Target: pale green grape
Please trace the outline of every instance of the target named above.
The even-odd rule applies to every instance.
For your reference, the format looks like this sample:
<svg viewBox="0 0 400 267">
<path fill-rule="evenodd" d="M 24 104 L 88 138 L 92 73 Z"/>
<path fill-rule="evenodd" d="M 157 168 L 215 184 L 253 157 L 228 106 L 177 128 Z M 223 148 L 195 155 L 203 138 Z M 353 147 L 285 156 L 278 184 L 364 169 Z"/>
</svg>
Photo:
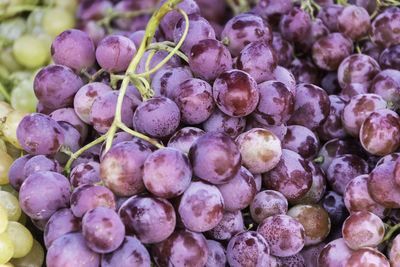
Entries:
<svg viewBox="0 0 400 267">
<path fill-rule="evenodd" d="M 11 0 L 10 3 L 11 1 L 11 6 L 26 5 L 37 5 L 39 2 L 39 0 Z"/>
<path fill-rule="evenodd" d="M 23 69 L 23 68 L 17 61 L 14 57 L 13 54 L 13 48 L 12 46 L 8 46 L 0 49 L 0 63 L 5 67 L 6 67 L 9 72 L 14 72 Z"/>
<path fill-rule="evenodd" d="M 63 0 L 43 0 L 44 4 L 48 6 L 56 6 L 66 10 L 70 12 L 71 13 L 75 13 L 79 3 L 78 0 L 71 0 L 67 1 Z"/>
<path fill-rule="evenodd" d="M 11 156 L 6 153 L 8 152 L 0 151 L 0 185 L 4 185 L 9 183 L 9 179 L 8 174 L 9 169 L 14 160 Z"/>
<path fill-rule="evenodd" d="M 12 257 L 14 253 L 14 248 L 13 243 L 11 239 L 8 235 L 7 232 L 4 232 L 0 234 L 0 264 L 4 264 L 8 262 Z"/>
<path fill-rule="evenodd" d="M 27 112 L 32 113 L 36 111 L 36 106 L 38 102 L 33 90 L 33 82 L 30 80 L 24 80 L 14 87 L 11 93 L 11 104 L 14 109 L 22 110 Z"/>
<path fill-rule="evenodd" d="M 15 267 L 12 263 L 8 262 L 9 263 L 1 264 L 0 263 L 0 267 Z"/>
<path fill-rule="evenodd" d="M 11 143 L 14 146 L 18 148 L 22 149 L 21 145 L 19 143 L 16 135 L 16 131 L 19 124 L 23 117 L 29 114 L 28 112 L 19 110 L 14 110 L 10 112 L 9 112 L 6 120 L 2 126 L 1 130 L 3 134 L 7 141 Z"/>
<path fill-rule="evenodd" d="M 0 139 L 0 151 L 2 151 L 7 152 L 7 148 L 6 144 L 4 140 Z"/>
<path fill-rule="evenodd" d="M 16 221 L 20 218 L 21 214 L 21 210 L 18 199 L 12 194 L 8 192 L 4 191 L 0 191 L 0 204 L 1 204 L 6 208 L 8 216 L 8 220 L 11 221 Z"/>
<path fill-rule="evenodd" d="M 9 113 L 14 110 L 11 105 L 3 101 L 0 101 L 0 131 L 2 127 L 2 126 L 6 119 Z"/>
<path fill-rule="evenodd" d="M 30 33 L 36 32 L 35 28 L 41 28 L 41 22 L 43 17 L 44 11 L 42 10 L 35 10 L 31 12 L 30 13 L 28 16 L 26 21 L 27 29 Z"/>
<path fill-rule="evenodd" d="M 7 229 L 8 221 L 8 214 L 6 209 L 1 203 L 0 205 L 0 233 L 2 233 Z"/>
<path fill-rule="evenodd" d="M 44 261 L 44 251 L 42 247 L 39 242 L 34 239 L 32 248 L 29 253 L 25 256 L 21 258 L 13 259 L 10 262 L 16 267 L 41 267 Z"/>
<path fill-rule="evenodd" d="M 32 79 L 32 72 L 30 71 L 16 71 L 11 74 L 8 79 L 12 81 L 14 83 L 18 83 L 24 80 L 28 79 Z"/>
<path fill-rule="evenodd" d="M 49 57 L 49 53 L 44 42 L 36 37 L 31 35 L 23 35 L 16 40 L 13 45 L 13 54 L 16 60 L 22 65 L 28 68 L 36 68 L 41 66 L 45 64 Z"/>
<path fill-rule="evenodd" d="M 16 17 L 16 18 L 9 19 L 5 21 L 0 24 L 0 38 L 8 40 L 15 40 L 20 37 L 20 36 L 26 32 L 26 24 L 24 19 L 20 17 Z"/>
<path fill-rule="evenodd" d="M 75 23 L 74 22 L 74 15 L 71 13 L 61 8 L 56 8 L 52 9 L 46 10 L 44 15 L 42 19 L 42 26 L 45 32 L 49 34 L 50 36 L 55 37 L 58 35 L 62 32 L 68 29 L 74 28 Z"/>
<path fill-rule="evenodd" d="M 17 222 L 11 221 L 9 221 L 8 226 L 6 231 L 13 242 L 14 250 L 13 258 L 19 258 L 23 257 L 27 255 L 31 249 L 33 245 L 33 239 L 32 235 L 28 229 L 23 225 Z"/>
</svg>

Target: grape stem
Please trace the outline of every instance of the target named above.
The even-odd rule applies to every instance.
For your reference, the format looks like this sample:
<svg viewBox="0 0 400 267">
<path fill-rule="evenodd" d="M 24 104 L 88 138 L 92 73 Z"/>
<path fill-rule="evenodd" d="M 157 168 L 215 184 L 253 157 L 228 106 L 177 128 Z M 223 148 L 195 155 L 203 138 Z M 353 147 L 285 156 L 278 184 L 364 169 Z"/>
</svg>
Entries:
<svg viewBox="0 0 400 267">
<path fill-rule="evenodd" d="M 172 43 L 168 41 L 163 41 L 165 42 L 152 43 L 149 45 L 149 49 L 162 50 L 170 52 L 172 52 L 173 49 L 175 49 L 168 44 L 168 43 Z M 178 50 L 176 53 L 179 57 L 180 57 L 187 63 L 189 62 L 188 58 L 185 54 Z M 175 45 L 174 43 L 171 44 Z"/>
<path fill-rule="evenodd" d="M 397 224 L 391 227 L 389 227 L 389 230 L 384 237 L 380 243 L 381 244 L 385 242 L 389 239 L 390 239 L 393 234 L 399 229 L 400 229 L 400 223 Z"/>
<path fill-rule="evenodd" d="M 230 7 L 236 16 L 237 15 L 241 13 L 246 12 L 250 9 L 249 4 L 246 0 L 226 0 L 227 3 Z"/>
<path fill-rule="evenodd" d="M 347 0 L 337 0 L 337 4 L 340 5 L 344 6 L 348 6 Z"/>
<path fill-rule="evenodd" d="M 0 81 L 0 92 L 4 97 L 4 99 L 8 102 L 10 102 L 11 99 L 9 94 L 6 89 Z"/>
<path fill-rule="evenodd" d="M 380 12 L 381 7 L 398 6 L 400 6 L 400 1 L 394 0 L 376 0 L 376 7 L 374 11 L 370 16 L 371 20 L 375 18 Z"/>
<path fill-rule="evenodd" d="M 303 0 L 302 2 L 301 0 L 301 4 L 300 8 L 307 12 L 310 16 L 313 21 L 315 20 L 315 18 L 314 14 L 315 10 L 314 8 L 316 8 L 318 11 L 322 9 L 315 1 L 311 0 Z"/>
</svg>

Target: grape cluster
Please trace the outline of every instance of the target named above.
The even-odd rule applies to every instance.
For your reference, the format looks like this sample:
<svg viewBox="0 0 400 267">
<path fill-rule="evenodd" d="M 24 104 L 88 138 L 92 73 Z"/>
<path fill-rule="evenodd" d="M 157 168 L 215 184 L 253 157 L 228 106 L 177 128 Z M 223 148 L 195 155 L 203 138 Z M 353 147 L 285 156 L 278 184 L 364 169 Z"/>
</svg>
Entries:
<svg viewBox="0 0 400 267">
<path fill-rule="evenodd" d="M 379 1 L 372 9 L 369 1 L 338 2 L 328 1 L 236 1 L 184 0 L 138 1 L 82 0 L 77 9 L 78 29 L 68 29 L 57 35 L 51 43 L 52 64 L 37 71 L 34 80 L 34 92 L 38 102 L 35 113 L 19 115 L 10 123 L 12 112 L 5 113 L 1 128 L 8 142 L 20 145 L 25 155 L 11 163 L 5 182 L 18 192 L 20 208 L 36 228 L 43 232 L 43 243 L 47 250 L 46 263 L 48 267 L 69 266 L 305 266 L 327 267 L 348 266 L 398 266 L 400 215 L 400 132 L 399 103 L 400 83 L 399 46 L 400 9 L 396 0 Z"/>
</svg>

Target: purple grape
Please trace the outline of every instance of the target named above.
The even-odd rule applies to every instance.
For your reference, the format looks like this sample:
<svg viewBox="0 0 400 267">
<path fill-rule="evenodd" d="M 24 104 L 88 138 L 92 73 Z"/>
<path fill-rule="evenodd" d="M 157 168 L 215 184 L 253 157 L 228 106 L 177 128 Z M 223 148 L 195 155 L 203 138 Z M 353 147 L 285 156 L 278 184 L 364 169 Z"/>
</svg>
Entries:
<svg viewBox="0 0 400 267">
<path fill-rule="evenodd" d="M 69 233 L 62 236 L 55 240 L 49 248 L 47 252 L 46 259 L 46 264 L 48 267 L 73 266 L 98 267 L 100 263 L 100 255 L 91 250 L 87 245 L 83 236 L 81 232 L 75 232 L 73 233 Z"/>
<path fill-rule="evenodd" d="M 18 158 L 14 161 L 10 167 L 8 172 L 9 182 L 12 187 L 18 192 L 20 188 L 26 177 L 24 173 L 24 167 L 27 161 L 33 157 L 33 156 L 28 154 Z"/>
<path fill-rule="evenodd" d="M 43 155 L 38 155 L 29 159 L 25 164 L 23 168 L 23 171 L 25 178 L 34 173 L 41 171 L 50 171 L 54 172 L 61 173 L 62 170 L 60 164 L 55 160 L 47 157 Z"/>
<path fill-rule="evenodd" d="M 49 108 L 45 106 L 39 101 L 37 104 L 36 108 L 36 112 L 38 113 L 42 113 L 43 114 L 48 115 L 52 112 L 58 108 Z"/>
<path fill-rule="evenodd" d="M 44 236 L 44 241 L 46 248 L 49 248 L 56 239 L 68 233 L 79 231 L 81 230 L 81 220 L 73 215 L 70 209 L 64 208 L 55 212 L 50 218 L 47 222 L 44 231 L 43 238 Z"/>
<path fill-rule="evenodd" d="M 100 164 L 94 161 L 91 161 L 93 162 L 82 163 L 73 168 L 71 172 L 70 177 L 71 184 L 73 187 L 77 187 L 84 184 L 92 184 L 97 183 L 101 181 L 100 176 Z"/>
<path fill-rule="evenodd" d="M 90 122 L 95 130 L 100 133 L 106 133 L 112 124 L 114 120 L 116 109 L 119 91 L 109 91 L 95 98 L 91 107 L 89 115 Z M 121 117 L 122 122 L 128 127 L 132 127 L 132 122 L 133 114 L 136 108 L 136 104 L 129 97 L 125 96 L 122 102 Z"/>
<path fill-rule="evenodd" d="M 227 182 L 233 178 L 239 171 L 241 163 L 241 156 L 238 148 L 233 141 L 227 134 L 214 132 L 208 132 L 196 140 L 192 145 L 189 151 L 189 158 L 191 161 L 194 175 L 213 184 L 222 184 Z"/>
<path fill-rule="evenodd" d="M 83 84 L 81 79 L 69 68 L 65 66 L 59 65 L 52 65 L 45 67 L 38 72 L 34 80 L 34 91 L 36 96 L 41 103 L 45 106 L 51 109 L 66 107 L 72 105 L 75 93 L 81 88 Z"/>
<path fill-rule="evenodd" d="M 188 157 L 181 151 L 171 148 L 164 148 L 156 151 L 149 155 L 144 163 L 143 174 L 143 182 L 148 191 L 159 197 L 170 198 L 180 195 L 188 188 L 192 177 L 192 171 Z"/>
<path fill-rule="evenodd" d="M 321 83 L 321 87 L 326 91 L 327 91 L 328 95 L 336 95 L 341 92 L 340 91 L 341 89 L 339 85 L 337 76 L 337 72 L 333 71 L 331 72 L 327 72 L 323 77 L 320 83 Z"/>
<path fill-rule="evenodd" d="M 281 66 L 277 66 L 275 70 L 274 71 L 274 79 L 280 82 L 281 82 L 287 86 L 294 95 L 296 92 L 296 80 L 294 75 L 287 69 Z"/>
<path fill-rule="evenodd" d="M 322 9 L 318 14 L 318 18 L 320 18 L 328 29 L 331 31 L 329 32 L 335 32 L 339 31 L 339 25 L 338 18 L 340 14 L 344 8 L 344 6 L 335 4 L 331 4 L 322 8 Z"/>
<path fill-rule="evenodd" d="M 388 155 L 381 157 L 379 161 L 377 163 L 375 167 L 385 163 L 391 162 L 395 162 L 400 156 L 400 153 L 399 152 L 395 152 L 393 153 L 392 153 Z"/>
<path fill-rule="evenodd" d="M 177 230 L 167 239 L 162 242 L 155 244 L 152 248 L 152 255 L 157 266 L 163 266 L 167 267 L 180 266 L 203 267 L 207 261 L 208 255 L 208 250 L 207 241 L 201 233 L 197 233 L 186 230 Z"/>
<path fill-rule="evenodd" d="M 264 173 L 274 168 L 279 162 L 281 158 L 282 153 L 281 142 L 274 134 L 267 130 L 259 128 L 254 128 L 241 134 L 237 137 L 235 141 L 238 147 L 242 157 L 242 164 L 253 174 L 257 174 Z"/>
<path fill-rule="evenodd" d="M 62 108 L 56 110 L 49 114 L 49 116 L 58 122 L 62 122 L 61 121 L 69 123 L 71 125 L 79 132 L 80 136 L 80 142 L 82 143 L 85 141 L 88 134 L 88 127 L 78 116 L 75 112 L 73 108 Z"/>
<path fill-rule="evenodd" d="M 265 20 L 272 22 L 275 18 L 280 18 L 280 16 L 287 13 L 291 10 L 293 6 L 293 2 L 289 0 L 280 0 L 282 1 L 276 0 L 260 0 L 256 5 L 253 10 L 254 12 Z"/>
<path fill-rule="evenodd" d="M 398 45 L 400 42 L 400 32 L 397 30 L 400 25 L 400 11 L 398 10 L 392 12 L 384 12 L 378 15 L 373 21 L 371 25 L 370 36 L 371 34 L 371 40 L 378 45 L 386 48 L 392 45 Z"/>
<path fill-rule="evenodd" d="M 230 53 L 228 49 L 222 44 L 218 41 L 214 39 L 206 39 L 200 41 L 192 46 L 189 56 L 189 65 L 194 74 L 198 75 L 201 78 L 207 80 L 214 80 L 219 75 L 225 71 L 232 69 L 232 58 Z"/>
<path fill-rule="evenodd" d="M 117 132 L 114 136 L 111 146 L 112 147 L 117 144 L 126 141 L 131 141 L 136 138 L 132 135 L 126 132 L 120 131 L 121 132 Z M 100 161 L 102 161 L 104 157 L 105 153 L 106 142 L 103 142 L 100 149 Z M 141 140 L 144 141 L 141 143 L 145 144 L 145 142 L 142 138 Z"/>
<path fill-rule="evenodd" d="M 347 36 L 353 40 L 357 40 L 361 38 L 366 35 L 371 26 L 370 17 L 367 10 L 360 6 L 352 5 L 348 5 L 341 11 L 337 19 L 338 21 L 338 25 L 339 31 Z"/>
<path fill-rule="evenodd" d="M 174 100 L 179 108 L 181 112 L 181 121 L 188 124 L 199 124 L 203 122 L 209 118 L 213 111 L 215 106 L 214 101 L 212 95 L 212 89 L 210 85 L 206 82 L 199 79 L 192 78 L 184 81 L 176 88 Z"/>
<path fill-rule="evenodd" d="M 229 241 L 232 237 L 238 233 L 243 231 L 244 227 L 243 217 L 241 211 L 232 212 L 224 211 L 223 214 L 222 218 L 216 226 L 209 231 L 208 230 L 207 235 L 213 239 L 218 240 L 224 240 Z"/>
<path fill-rule="evenodd" d="M 77 129 L 69 123 L 64 121 L 59 121 L 58 124 L 60 125 L 63 130 L 64 137 L 64 141 L 62 146 L 72 152 L 75 152 L 81 148 L 81 144 L 80 139 L 81 141 L 81 136 Z M 59 151 L 55 154 L 55 158 L 59 163 L 63 165 L 66 164 L 70 157 L 70 156 L 63 152 Z"/>
<path fill-rule="evenodd" d="M 158 1 L 150 0 L 152 1 L 139 1 L 124 0 L 120 1 L 117 1 L 114 8 L 115 12 L 119 12 L 123 13 L 137 11 L 142 10 L 151 9 L 156 7 Z M 117 18 L 113 20 L 113 24 L 114 22 L 118 27 L 119 28 L 125 30 L 130 30 L 130 29 L 134 23 L 138 18 L 134 16 L 135 17 L 121 18 Z M 144 17 L 149 14 L 142 14 L 144 15 L 139 15 L 139 17 Z"/>
<path fill-rule="evenodd" d="M 151 74 L 150 73 L 150 78 L 153 79 L 157 73 L 165 69 L 171 68 L 182 67 L 181 63 L 180 62 L 180 58 L 176 55 L 175 55 L 169 60 L 159 69 L 155 72 Z M 161 50 L 158 50 L 151 59 L 150 62 L 149 66 L 149 70 L 151 70 L 154 68 L 163 60 L 169 55 L 169 52 Z M 139 62 L 139 63 L 136 69 L 136 73 L 140 74 L 146 72 L 146 65 L 147 59 L 151 51 L 147 50 L 143 55 Z"/>
<path fill-rule="evenodd" d="M 175 68 L 170 68 L 161 70 L 156 73 L 152 79 L 151 83 L 151 87 L 156 95 L 153 96 L 164 96 L 169 98 L 174 99 L 177 89 L 181 83 L 193 77 L 192 73 L 188 67 L 177 67 Z"/>
<path fill-rule="evenodd" d="M 199 181 L 197 182 L 193 182 L 189 185 L 188 189 L 184 192 L 180 201 L 178 211 L 181 219 L 186 228 L 192 231 L 201 232 L 208 231 L 215 227 L 219 223 L 223 216 L 224 200 L 222 194 L 216 186 L 208 184 Z"/>
<path fill-rule="evenodd" d="M 196 0 L 196 2 L 199 6 L 201 15 L 206 19 L 212 24 L 221 23 L 223 22 L 227 6 L 227 3 L 224 1 L 203 0 Z"/>
<path fill-rule="evenodd" d="M 56 37 L 53 41 L 51 47 L 51 53 L 53 61 L 57 64 L 67 66 L 75 71 L 79 72 L 84 69 L 92 67 L 95 62 L 95 50 L 94 43 L 86 33 L 82 31 L 74 29 L 70 29 L 63 32 Z"/>
<path fill-rule="evenodd" d="M 291 62 L 292 62 L 293 58 L 293 48 L 290 43 L 283 38 L 282 38 L 280 34 L 274 32 L 273 35 L 272 47 L 275 52 L 276 57 L 277 61 L 277 64 L 281 66 L 288 67 Z M 268 2 L 265 0 L 263 0 L 259 2 Z M 273 2 L 277 2 L 279 1 L 275 1 Z"/>
<path fill-rule="evenodd" d="M 138 30 L 129 35 L 128 38 L 134 43 L 136 48 L 140 48 L 139 47 L 143 39 L 145 34 L 145 30 Z M 152 43 L 156 42 L 156 38 L 155 37 L 151 40 L 151 44 Z M 130 1 L 128 2 L 132 3 L 134 2 Z"/>
<path fill-rule="evenodd" d="M 373 79 L 368 93 L 372 93 L 380 95 L 386 101 L 391 102 L 395 104 L 400 104 L 400 71 L 392 69 L 385 69 L 377 74 Z"/>
<path fill-rule="evenodd" d="M 271 27 L 264 21 L 259 16 L 247 13 L 243 13 L 235 16 L 226 23 L 223 31 L 221 35 L 221 40 L 229 39 L 228 48 L 232 55 L 234 57 L 238 56 L 241 50 L 247 45 L 252 42 L 257 41 L 261 41 L 270 44 L 273 38 Z"/>
<path fill-rule="evenodd" d="M 21 208 L 25 213 L 33 219 L 49 219 L 58 209 L 67 207 L 69 204 L 70 194 L 70 184 L 67 178 L 59 173 L 48 171 L 41 171 L 33 174 L 26 178 L 21 187 L 19 193 L 19 197 Z"/>
<path fill-rule="evenodd" d="M 343 89 L 340 91 L 339 96 L 340 97 L 346 102 L 349 102 L 353 96 L 369 93 L 368 92 L 369 82 L 367 83 L 352 83 L 344 85 Z"/>
<path fill-rule="evenodd" d="M 306 267 L 305 262 L 305 260 L 301 253 L 300 252 L 296 254 L 291 256 L 285 257 L 278 257 L 278 259 L 280 266 L 291 267 Z"/>
<path fill-rule="evenodd" d="M 311 27 L 304 38 L 299 41 L 299 45 L 298 47 L 301 51 L 305 53 L 309 53 L 312 47 L 312 46 L 318 39 L 327 35 L 330 33 L 329 29 L 325 26 L 321 19 L 317 18 L 311 22 Z"/>
<path fill-rule="evenodd" d="M 288 13 L 283 15 L 280 21 L 279 25 L 279 29 L 281 33 L 283 38 L 290 42 L 298 42 L 306 37 L 307 33 L 311 27 L 311 19 L 309 14 L 304 10 L 297 7 L 293 7 Z"/>
<path fill-rule="evenodd" d="M 253 220 L 257 223 L 262 223 L 263 220 L 268 217 L 281 214 L 286 214 L 288 210 L 288 202 L 282 193 L 272 190 L 265 190 L 256 194 L 250 205 L 250 214 Z"/>
<path fill-rule="evenodd" d="M 74 190 L 71 195 L 71 210 L 74 215 L 75 216 L 80 218 L 84 216 L 86 212 L 87 212 L 97 207 L 106 207 L 115 210 L 116 208 L 116 199 L 114 194 L 107 188 L 99 185 L 83 184 Z"/>
<path fill-rule="evenodd" d="M 255 79 L 257 83 L 263 82 L 267 80 L 273 79 L 273 72 L 277 65 L 277 58 L 274 50 L 272 46 L 267 44 L 262 41 L 254 41 L 245 46 L 240 52 L 237 58 L 236 63 L 237 68 L 246 72 Z"/>
<path fill-rule="evenodd" d="M 377 61 L 379 60 L 379 57 L 382 51 L 382 49 L 376 45 L 376 44 L 371 41 L 367 41 L 363 43 L 360 48 L 362 53 L 367 55 L 373 58 Z"/>
<path fill-rule="evenodd" d="M 304 261 L 304 266 L 309 267 L 307 266 L 314 267 L 318 267 L 318 258 L 320 254 L 324 247 L 325 247 L 326 243 L 322 242 L 318 244 L 313 246 L 308 246 L 303 249 L 300 253 L 303 257 Z"/>
<path fill-rule="evenodd" d="M 314 65 L 312 61 L 307 58 L 306 59 L 296 58 L 290 63 L 289 68 L 297 83 L 306 83 L 317 84 L 318 82 L 318 70 L 316 66 Z"/>
<path fill-rule="evenodd" d="M 322 250 L 318 258 L 318 266 L 331 267 L 346 267 L 348 259 L 349 259 L 353 252 L 345 243 L 343 238 L 339 238 L 339 239 L 334 240 L 327 244 Z"/>
<path fill-rule="evenodd" d="M 328 212 L 329 216 L 331 219 L 332 229 L 335 227 L 340 226 L 340 228 L 343 222 L 349 215 L 344 202 L 343 197 L 334 191 L 328 191 L 325 195 L 320 202 L 320 205 Z"/>
<path fill-rule="evenodd" d="M 88 20 L 100 20 L 107 16 L 109 8 L 111 10 L 113 6 L 110 0 L 100 0 L 96 1 L 88 0 L 84 0 L 79 3 L 76 15 L 77 19 L 85 21 Z"/>
<path fill-rule="evenodd" d="M 393 69 L 400 70 L 400 59 L 399 61 L 400 55 L 400 44 L 396 45 L 394 45 L 389 47 L 382 51 L 382 52 L 379 57 L 379 63 L 382 69 L 386 69 L 390 68 Z"/>
<path fill-rule="evenodd" d="M 353 43 L 351 39 L 340 33 L 331 33 L 319 39 L 313 44 L 312 49 L 312 57 L 315 64 L 320 68 L 324 70 L 333 71 L 337 69 L 342 61 L 352 53 L 353 49 Z"/>
<path fill-rule="evenodd" d="M 248 266 L 269 266 L 270 250 L 270 246 L 267 242 L 262 235 L 254 231 L 248 231 L 239 233 L 232 238 L 229 242 L 227 248 L 227 258 L 229 265 L 233 267 Z"/>
<path fill-rule="evenodd" d="M 90 21 L 83 21 L 77 25 L 76 24 L 76 28 L 86 33 L 92 41 L 95 47 L 97 47 L 100 42 L 105 38 L 106 34 L 106 33 L 105 29 L 94 21 L 92 20 L 88 20 Z"/>
<path fill-rule="evenodd" d="M 133 119 L 133 125 L 135 130 L 149 136 L 154 137 L 166 137 L 172 135 L 175 131 L 179 125 L 180 119 L 180 111 L 177 105 L 173 101 L 168 98 L 164 97 L 156 97 L 145 101 L 140 104 L 137 108 L 134 114 Z"/>
<path fill-rule="evenodd" d="M 114 267 L 112 266 L 127 267 L 133 266 L 140 267 L 146 267 L 150 266 L 151 261 L 149 253 L 146 248 L 136 237 L 130 236 L 125 236 L 125 237 L 120 247 L 115 250 L 111 253 L 103 254 L 101 260 L 101 266 L 104 267 Z"/>
<path fill-rule="evenodd" d="M 77 116 L 83 121 L 88 124 L 90 123 L 90 110 L 93 103 L 97 97 L 106 93 L 113 90 L 107 85 L 103 83 L 97 82 L 92 82 L 94 83 L 89 83 L 80 88 L 77 92 L 74 98 L 74 109 Z"/>
<path fill-rule="evenodd" d="M 221 111 L 230 116 L 237 117 L 247 116 L 254 111 L 258 103 L 260 94 L 255 80 L 248 74 L 243 71 L 234 69 L 220 74 L 213 84 L 213 97 L 216 104 Z"/>
<path fill-rule="evenodd" d="M 390 267 L 391 266 L 389 262 L 389 261 L 384 254 L 382 254 L 379 250 L 372 248 L 367 247 L 359 249 L 353 252 L 347 261 L 346 264 L 347 267 L 351 267 L 364 266 L 371 263 L 372 262 L 376 264 L 376 266 L 386 267 Z"/>
<path fill-rule="evenodd" d="M 291 125 L 287 127 L 287 132 L 284 139 L 282 143 L 282 148 L 291 150 L 297 153 L 301 156 L 306 159 L 311 159 L 315 157 L 318 152 L 319 148 L 319 140 L 317 136 L 309 129 L 303 126 L 299 125 Z"/>
<path fill-rule="evenodd" d="M 136 53 L 136 49 L 135 45 L 131 40 L 126 37 L 119 35 L 110 35 L 102 40 L 99 44 L 96 49 L 96 59 L 98 63 L 102 68 L 108 72 L 118 72 L 125 71 L 128 67 L 131 60 Z"/>
<path fill-rule="evenodd" d="M 207 240 L 208 252 L 208 258 L 205 267 L 225 267 L 227 262 L 225 249 L 222 244 L 217 241 L 211 240 Z"/>
<path fill-rule="evenodd" d="M 341 119 L 341 115 L 346 104 L 344 100 L 336 95 L 329 95 L 330 105 L 330 112 L 325 122 L 323 122 L 321 126 L 317 129 L 319 138 L 326 141 L 336 138 L 343 138 L 347 136 L 347 134 L 342 125 Z"/>
<path fill-rule="evenodd" d="M 213 113 L 210 116 L 203 124 L 203 129 L 207 132 L 219 132 L 227 134 L 232 138 L 235 138 L 244 131 L 246 124 L 246 117 L 235 117 L 229 116 L 224 113 L 217 108 L 215 108 Z"/>
<path fill-rule="evenodd" d="M 187 55 L 189 55 L 191 50 L 192 46 L 198 43 L 199 41 L 207 39 L 215 39 L 215 32 L 213 28 L 209 22 L 198 14 L 199 13 L 195 13 L 188 16 L 189 20 L 189 28 L 188 33 L 180 49 Z M 185 19 L 181 18 L 176 24 L 173 34 L 174 38 L 173 39 L 177 45 L 183 35 L 186 25 Z"/>
<path fill-rule="evenodd" d="M 184 153 L 189 153 L 189 150 L 192 144 L 201 136 L 205 134 L 205 133 L 202 129 L 194 127 L 184 127 L 174 133 L 174 135 L 169 139 L 168 143 L 168 147 L 174 148 L 179 150 Z"/>
</svg>

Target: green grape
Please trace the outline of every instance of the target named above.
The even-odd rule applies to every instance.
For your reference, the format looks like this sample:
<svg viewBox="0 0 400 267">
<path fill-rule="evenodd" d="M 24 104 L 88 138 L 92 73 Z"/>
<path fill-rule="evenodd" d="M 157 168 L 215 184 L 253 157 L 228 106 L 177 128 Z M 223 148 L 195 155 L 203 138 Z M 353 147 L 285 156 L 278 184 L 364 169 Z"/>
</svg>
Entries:
<svg viewBox="0 0 400 267">
<path fill-rule="evenodd" d="M 16 17 L 16 18 L 9 19 L 5 21 L 0 24 L 0 39 L 12 40 L 13 41 L 20 37 L 20 36 L 26 32 L 27 27 L 24 19 L 20 17 Z"/>
<path fill-rule="evenodd" d="M 0 151 L 0 185 L 4 185 L 9 183 L 9 179 L 8 174 L 9 169 L 14 160 L 12 157 L 5 152 L 4 151 Z"/>
<path fill-rule="evenodd" d="M 28 16 L 26 21 L 27 29 L 31 33 L 33 29 L 39 26 L 40 28 L 41 26 L 41 22 L 43 17 L 44 11 L 42 10 L 33 10 Z"/>
<path fill-rule="evenodd" d="M 5 191 L 10 193 L 14 195 L 18 200 L 19 196 L 19 192 L 14 189 L 10 184 L 4 184 L 6 185 L 1 185 L 0 188 L 1 191 Z"/>
<path fill-rule="evenodd" d="M 67 1 L 63 0 L 43 0 L 44 4 L 48 6 L 55 6 L 66 10 L 71 13 L 75 13 L 79 3 L 78 0 L 71 0 Z"/>
<path fill-rule="evenodd" d="M 30 80 L 24 80 L 14 87 L 11 93 L 11 104 L 14 109 L 22 110 L 27 112 L 32 113 L 36 111 L 36 106 L 38 102 L 33 90 L 33 82 Z"/>
<path fill-rule="evenodd" d="M 2 133 L 6 139 L 6 141 L 10 142 L 12 145 L 18 148 L 22 149 L 22 148 L 18 141 L 16 134 L 17 128 L 20 122 L 23 118 L 25 116 L 29 114 L 28 112 L 19 110 L 14 110 L 9 113 L 8 113 L 6 121 L 3 124 L 1 129 Z"/>
<path fill-rule="evenodd" d="M 13 54 L 13 47 L 11 46 L 6 46 L 8 47 L 3 47 L 0 51 L 0 63 L 5 67 L 6 67 L 9 72 L 14 72 L 23 69 L 23 68 L 17 61 L 14 57 Z"/>
<path fill-rule="evenodd" d="M 8 221 L 8 214 L 6 209 L 1 203 L 0 205 L 0 233 L 2 233 L 7 229 Z"/>
<path fill-rule="evenodd" d="M 2 151 L 7 152 L 7 148 L 6 144 L 4 140 L 0 139 L 0 151 Z"/>
<path fill-rule="evenodd" d="M 41 66 L 45 64 L 48 59 L 49 55 L 46 45 L 43 41 L 36 37 L 32 35 L 23 35 L 16 40 L 13 45 L 13 53 L 16 60 L 22 65 L 28 68 L 36 68 Z"/>
<path fill-rule="evenodd" d="M 4 264 L 8 262 L 12 257 L 14 253 L 14 248 L 13 243 L 11 239 L 6 232 L 0 234 L 0 264 Z"/>
<path fill-rule="evenodd" d="M 22 212 L 17 198 L 12 194 L 8 192 L 4 191 L 0 191 L 0 204 L 1 204 L 6 208 L 8 215 L 8 220 L 11 221 L 17 221 L 20 217 Z"/>
<path fill-rule="evenodd" d="M 13 259 L 10 262 L 16 267 L 41 267 L 44 261 L 44 251 L 42 247 L 39 242 L 34 239 L 32 248 L 29 253 L 25 256 L 21 258 Z"/>
<path fill-rule="evenodd" d="M 33 245 L 33 239 L 32 235 L 28 229 L 23 225 L 17 222 L 11 221 L 9 221 L 8 226 L 6 231 L 13 242 L 14 247 L 14 251 L 13 258 L 19 258 L 23 257 L 27 255 L 31 249 Z"/>
<path fill-rule="evenodd" d="M 47 58 L 51 58 L 50 53 L 51 49 L 51 45 L 53 41 L 53 38 L 42 29 L 41 30 L 43 31 L 36 33 L 37 38 L 43 42 L 49 54 L 49 57 Z"/>
<path fill-rule="evenodd" d="M 74 28 L 75 23 L 74 22 L 74 15 L 63 9 L 59 8 L 56 8 L 52 9 L 46 10 L 42 20 L 42 26 L 45 32 L 49 34 L 50 36 L 55 37 L 61 33 L 62 32 L 68 29 Z"/>
<path fill-rule="evenodd" d="M 9 263 L 1 264 L 0 263 L 0 267 L 15 267 L 12 263 L 8 262 Z"/>
</svg>

